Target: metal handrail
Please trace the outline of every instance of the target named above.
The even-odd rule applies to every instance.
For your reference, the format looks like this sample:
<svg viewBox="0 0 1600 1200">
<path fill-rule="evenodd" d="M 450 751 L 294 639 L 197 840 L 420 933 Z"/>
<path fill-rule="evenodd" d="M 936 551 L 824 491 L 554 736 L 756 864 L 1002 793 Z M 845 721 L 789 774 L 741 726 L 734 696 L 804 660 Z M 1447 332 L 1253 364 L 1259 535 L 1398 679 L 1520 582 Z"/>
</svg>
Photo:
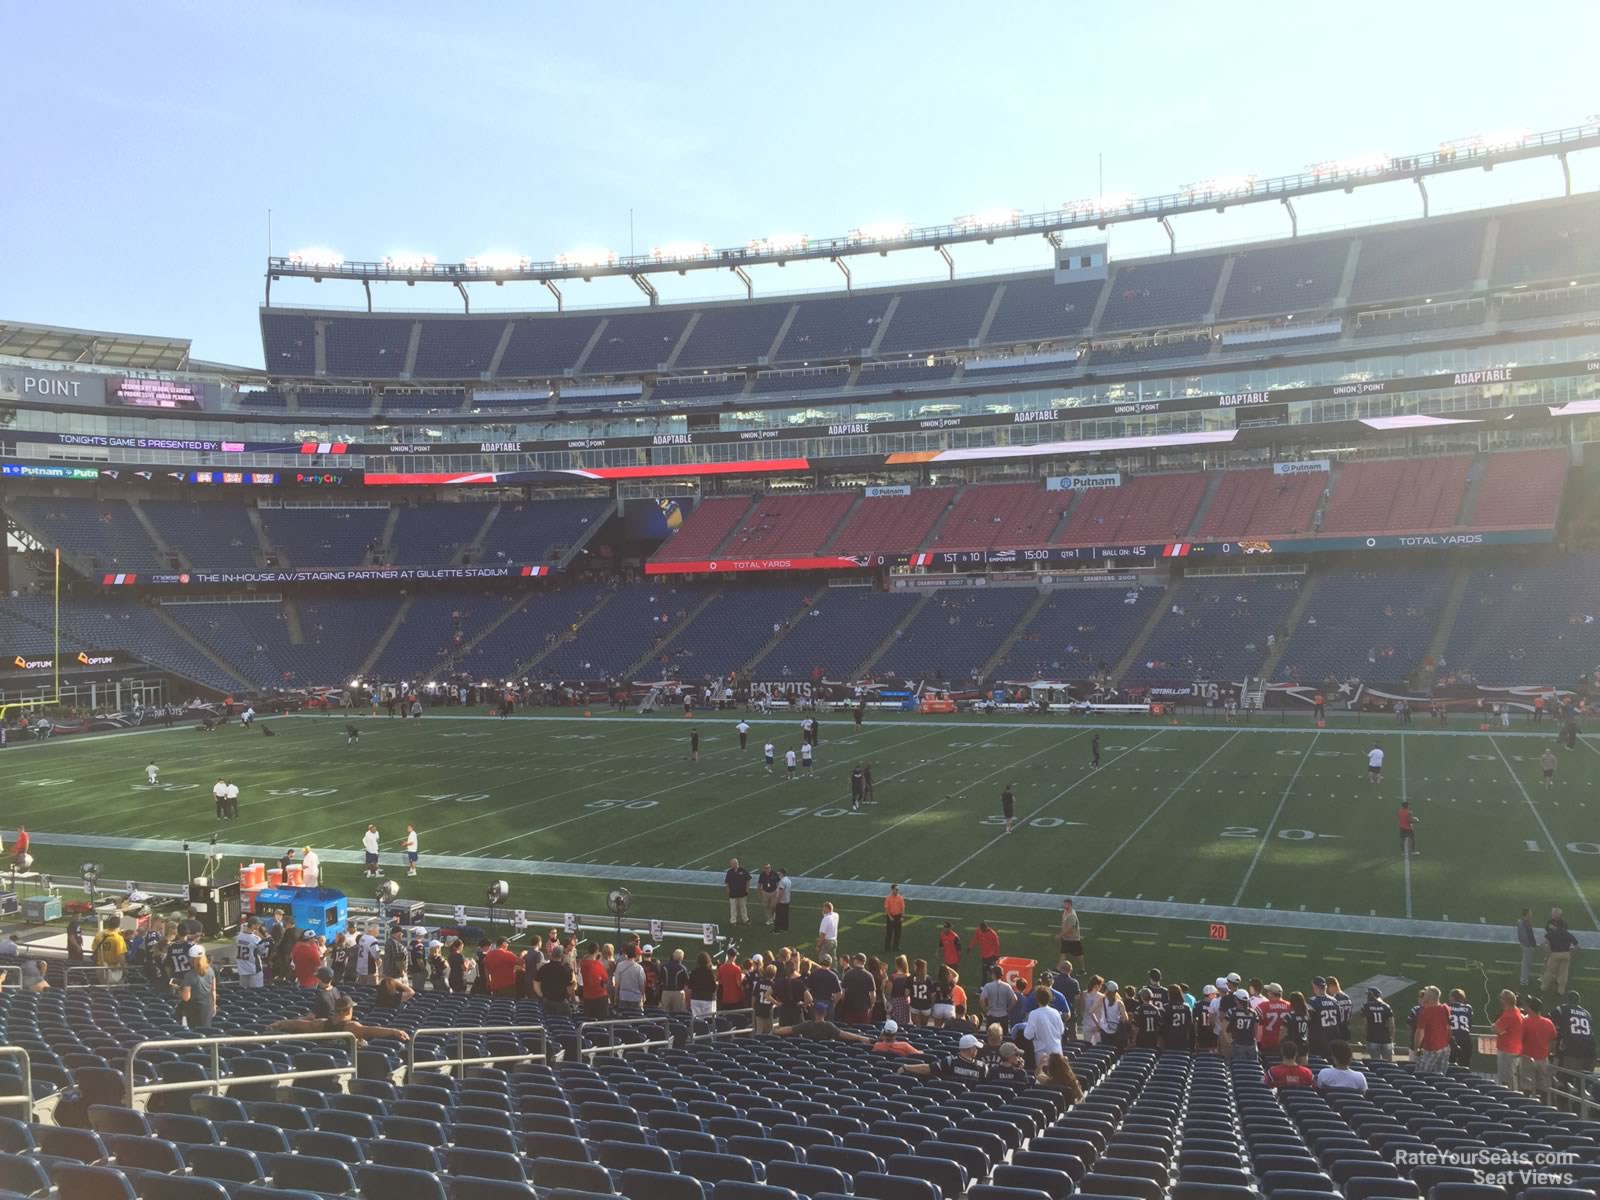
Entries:
<svg viewBox="0 0 1600 1200">
<path fill-rule="evenodd" d="M 580 1058 L 592 1058 L 602 1054 L 612 1054 L 621 1058 L 628 1050 L 643 1050 L 673 1046 L 671 1031 L 672 1020 L 670 1016 L 646 1017 L 642 1013 L 637 1017 L 626 1017 L 580 1022 L 577 1031 Z M 659 1026 L 667 1031 L 665 1038 L 623 1043 L 612 1042 L 605 1046 L 583 1047 L 582 1042 L 587 1030 L 623 1026 L 637 1026 L 642 1024 Z"/>
<path fill-rule="evenodd" d="M 424 1060 L 422 1065 L 429 1069 L 508 1062 L 545 1062 L 548 1056 L 548 1036 L 544 1025 L 505 1025 L 501 1026 L 427 1027 L 411 1031 L 408 1044 L 405 1078 L 408 1083 L 413 1079 L 418 1064 L 416 1056 L 418 1040 L 424 1036 L 457 1035 L 457 1055 L 456 1059 Z M 469 1057 L 465 1055 L 465 1036 L 470 1033 L 539 1033 L 540 1052 L 509 1055 L 489 1055 Z"/>
<path fill-rule="evenodd" d="M 1558 1096 L 1575 1105 L 1580 1116 L 1586 1120 L 1590 1119 L 1595 1108 L 1600 1105 L 1600 1100 L 1590 1091 L 1590 1087 L 1597 1079 L 1595 1073 L 1576 1070 L 1551 1063 L 1549 1068 L 1551 1075 L 1550 1093 L 1552 1097 Z M 1568 1088 L 1556 1086 L 1562 1082 L 1569 1082 Z"/>
<path fill-rule="evenodd" d="M 22 1063 L 22 1094 L 15 1097 L 0 1096 L 0 1107 L 16 1105 L 25 1108 L 23 1120 L 31 1120 L 33 1106 L 31 1060 L 29 1053 L 24 1048 L 7 1045 L 0 1045 L 0 1056 L 14 1056 L 20 1058 Z"/>
<path fill-rule="evenodd" d="M 168 1092 L 213 1090 L 227 1083 L 294 1081 L 302 1079 L 338 1077 L 342 1080 L 354 1077 L 357 1071 L 356 1060 L 361 1040 L 351 1031 L 334 1031 L 302 1034 L 236 1035 L 182 1039 L 155 1039 L 139 1042 L 129 1050 L 126 1074 L 128 1107 L 134 1107 L 138 1097 Z M 350 1065 L 346 1067 L 280 1071 L 267 1076 L 224 1077 L 221 1068 L 220 1048 L 224 1045 L 255 1045 L 322 1040 L 347 1040 L 350 1045 Z M 141 1051 L 151 1048 L 171 1049 L 179 1047 L 206 1047 L 210 1048 L 212 1076 L 208 1079 L 147 1084 L 136 1084 L 134 1072 L 135 1060 Z"/>
</svg>

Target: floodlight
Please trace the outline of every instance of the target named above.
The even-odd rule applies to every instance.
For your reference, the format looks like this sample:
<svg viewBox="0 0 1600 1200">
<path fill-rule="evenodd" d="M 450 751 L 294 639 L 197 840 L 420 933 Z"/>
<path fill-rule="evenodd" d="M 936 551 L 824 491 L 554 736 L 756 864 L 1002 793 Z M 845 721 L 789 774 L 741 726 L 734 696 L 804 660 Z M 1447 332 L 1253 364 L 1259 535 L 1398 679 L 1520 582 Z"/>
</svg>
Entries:
<svg viewBox="0 0 1600 1200">
<path fill-rule="evenodd" d="M 434 255 L 411 252 L 397 252 L 384 256 L 384 266 L 389 269 L 402 271 L 430 269 L 438 262 Z"/>
<path fill-rule="evenodd" d="M 953 224 L 965 229 L 980 229 L 1001 227 L 1020 223 L 1021 210 L 1017 208 L 992 207 L 978 210 L 972 213 L 955 218 Z"/>
<path fill-rule="evenodd" d="M 323 247 L 312 247 L 291 252 L 288 256 L 289 262 L 294 265 L 305 266 L 336 267 L 343 264 L 344 258 L 339 252 Z"/>
<path fill-rule="evenodd" d="M 398 896 L 400 888 L 397 882 L 391 879 L 384 879 L 375 886 L 375 898 L 379 904 L 383 904 L 393 900 Z"/>
<path fill-rule="evenodd" d="M 619 259 L 615 251 L 600 247 L 586 247 L 570 251 L 559 256 L 557 261 L 561 267 L 615 266 Z"/>
<path fill-rule="evenodd" d="M 906 221 L 890 221 L 865 224 L 849 233 L 852 241 L 871 241 L 894 240 L 906 237 L 910 233 L 912 226 Z"/>
<path fill-rule="evenodd" d="M 527 257 L 509 252 L 491 252 L 468 258 L 464 265 L 474 271 L 503 271 L 524 270 L 529 267 L 530 261 Z"/>
<path fill-rule="evenodd" d="M 710 257 L 712 249 L 708 242 L 679 241 L 652 247 L 649 255 L 658 262 Z"/>
<path fill-rule="evenodd" d="M 488 904 L 492 907 L 501 904 L 509 897 L 509 886 L 505 880 L 496 880 L 486 888 L 486 897 Z"/>
</svg>

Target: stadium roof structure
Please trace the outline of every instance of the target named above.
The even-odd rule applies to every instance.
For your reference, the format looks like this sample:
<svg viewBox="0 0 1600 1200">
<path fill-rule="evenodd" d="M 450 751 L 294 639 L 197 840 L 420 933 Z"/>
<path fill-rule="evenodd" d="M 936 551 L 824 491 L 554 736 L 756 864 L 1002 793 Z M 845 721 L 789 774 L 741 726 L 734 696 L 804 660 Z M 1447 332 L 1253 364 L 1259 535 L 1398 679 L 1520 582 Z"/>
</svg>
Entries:
<svg viewBox="0 0 1600 1200">
<path fill-rule="evenodd" d="M 714 248 L 707 243 L 657 247 L 645 254 L 623 256 L 604 249 L 577 251 L 546 261 L 497 255 L 445 264 L 423 255 L 378 261 L 348 261 L 330 250 L 309 250 L 267 260 L 266 304 L 270 307 L 272 282 L 287 277 L 358 282 L 365 287 L 370 312 L 372 282 L 454 284 L 470 313 L 469 283 L 537 282 L 548 288 L 562 307 L 557 280 L 618 276 L 630 277 L 654 306 L 660 299 L 649 275 L 723 269 L 736 274 L 753 297 L 749 267 L 822 259 L 838 265 L 850 289 L 848 257 L 928 248 L 940 254 L 955 279 L 951 245 L 1025 236 L 1042 236 L 1059 247 L 1062 233 L 1144 220 L 1159 221 L 1176 251 L 1171 217 L 1269 201 L 1284 204 L 1293 232 L 1299 232 L 1294 198 L 1395 182 L 1413 182 L 1428 216 L 1427 177 L 1543 157 L 1559 159 L 1568 195 L 1572 191 L 1568 155 L 1600 146 L 1600 123 L 1592 119 L 1584 125 L 1540 133 L 1513 130 L 1443 143 L 1436 150 L 1405 156 L 1374 155 L 1309 164 L 1301 173 L 1280 177 L 1229 176 L 1192 183 L 1174 193 L 1143 198 L 1120 194 L 1067 202 L 1054 210 L 1027 215 L 1018 208 L 976 212 L 933 226 L 862 227 L 841 236 L 814 238 L 802 233 L 755 238 L 740 247 Z"/>
<path fill-rule="evenodd" d="M 42 361 L 145 370 L 182 370 L 190 367 L 190 339 L 91 331 L 25 323 L 0 321 L 0 355 Z"/>
</svg>

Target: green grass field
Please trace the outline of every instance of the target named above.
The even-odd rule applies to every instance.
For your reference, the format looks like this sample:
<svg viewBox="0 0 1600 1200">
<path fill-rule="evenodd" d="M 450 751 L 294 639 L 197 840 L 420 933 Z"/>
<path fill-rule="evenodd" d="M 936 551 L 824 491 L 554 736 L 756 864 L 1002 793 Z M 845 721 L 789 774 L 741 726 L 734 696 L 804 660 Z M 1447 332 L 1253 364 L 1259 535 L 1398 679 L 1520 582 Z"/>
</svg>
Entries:
<svg viewBox="0 0 1600 1200">
<path fill-rule="evenodd" d="M 360 718 L 361 743 L 346 746 L 342 716 L 277 718 L 271 740 L 230 726 L 205 736 L 180 728 L 20 746 L 4 751 L 5 834 L 26 825 L 40 870 L 67 874 L 91 856 L 113 877 L 179 881 L 183 838 L 200 847 L 216 831 L 231 873 L 245 854 L 271 862 L 290 844 L 322 852 L 325 882 L 364 897 L 359 838 L 371 819 L 392 849 L 411 820 L 420 831 L 424 873 L 409 881 L 392 853 L 385 860 L 407 897 L 478 903 L 489 879 L 508 878 L 515 908 L 602 913 L 606 889 L 621 881 L 635 893 L 634 917 L 728 921 L 719 880 L 729 858 L 784 866 L 796 880 L 791 942 L 809 942 L 824 899 L 842 909 L 846 948 L 881 947 L 879 899 L 892 880 L 911 897 L 904 949 L 931 958 L 939 922 L 952 919 L 965 934 L 982 917 L 1000 928 L 1005 953 L 1053 962 L 1060 898 L 1074 896 L 1083 915 L 1091 970 L 1138 980 L 1152 964 L 1194 984 L 1231 969 L 1304 988 L 1313 974 L 1333 972 L 1349 983 L 1380 975 L 1469 987 L 1474 998 L 1517 978 L 1509 928 L 1521 907 L 1563 906 L 1583 941 L 1600 897 L 1600 824 L 1586 802 L 1600 776 L 1600 749 L 1560 750 L 1556 787 L 1543 788 L 1535 760 L 1550 738 L 1529 724 L 1507 731 L 1222 726 L 1082 718 L 872 716 L 858 733 L 846 717 L 825 717 L 814 778 L 784 779 L 781 752 L 799 741 L 798 715 L 754 719 L 750 750 L 740 753 L 731 713 L 700 718 L 701 762 L 688 762 L 688 722 L 673 715 L 493 717 L 450 709 L 418 722 Z M 848 770 L 863 759 L 873 763 L 878 803 L 850 814 Z M 209 789 L 220 774 L 241 785 L 241 820 L 216 823 Z M 1398 849 L 1396 809 L 1404 796 L 1419 814 L 1419 857 L 1405 862 Z M 1016 785 L 1018 830 L 1004 834 L 997 796 L 1006 782 Z M 1383 783 L 1368 786 L 1365 754 L 1376 737 L 1388 754 Z M 778 773 L 764 772 L 759 747 L 769 736 L 779 747 Z M 1578 980 L 1600 981 L 1593 957 L 1579 955 Z M 1089 740 L 1100 730 L 1103 766 L 1090 771 Z M 742 938 L 746 952 L 774 941 L 765 931 Z M 160 764 L 160 784 L 145 785 L 147 761 Z M 1210 938 L 1212 920 L 1228 924 L 1227 942 Z"/>
</svg>

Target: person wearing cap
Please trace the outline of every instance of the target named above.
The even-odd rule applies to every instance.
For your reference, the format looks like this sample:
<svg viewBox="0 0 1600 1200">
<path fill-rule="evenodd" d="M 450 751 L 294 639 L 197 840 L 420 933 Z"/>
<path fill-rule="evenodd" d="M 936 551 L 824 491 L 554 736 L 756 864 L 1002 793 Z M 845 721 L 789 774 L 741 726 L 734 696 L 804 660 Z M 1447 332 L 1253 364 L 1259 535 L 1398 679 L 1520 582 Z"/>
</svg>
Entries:
<svg viewBox="0 0 1600 1200">
<path fill-rule="evenodd" d="M 1204 986 L 1192 1014 L 1195 1028 L 1195 1045 L 1197 1050 L 1206 1051 L 1217 1051 L 1219 1046 L 1218 1031 L 1214 1014 L 1218 997 L 1218 990 L 1214 984 L 1209 983 Z"/>
<path fill-rule="evenodd" d="M 1099 1042 L 1121 1048 L 1125 1045 L 1129 1027 L 1126 1008 L 1121 996 L 1119 985 L 1114 981 L 1106 981 L 1103 1001 L 1100 1007 L 1098 1022 Z"/>
<path fill-rule="evenodd" d="M 961 1080 L 968 1083 L 980 1083 L 989 1077 L 988 1066 L 978 1058 L 983 1045 L 979 1038 L 969 1033 L 960 1038 L 956 1055 L 931 1062 L 906 1064 L 900 1068 L 901 1073 L 914 1075 Z"/>
<path fill-rule="evenodd" d="M 190 1029 L 201 1029 L 211 1026 L 216 1014 L 216 977 L 211 968 L 204 945 L 193 945 L 189 951 L 190 965 L 178 983 L 178 1000 L 183 1021 Z"/>
<path fill-rule="evenodd" d="M 259 919 L 251 915 L 235 939 L 235 962 L 240 987 L 248 989 L 262 988 L 265 983 L 262 958 L 263 940 Z"/>
<path fill-rule="evenodd" d="M 893 1020 L 886 1020 L 882 1026 L 880 1037 L 871 1047 L 872 1051 L 903 1056 L 914 1055 L 920 1053 L 916 1046 L 899 1038 L 899 1024 Z"/>
<path fill-rule="evenodd" d="M 315 987 L 316 975 L 323 962 L 323 954 L 313 931 L 306 930 L 303 937 L 290 949 L 290 966 L 298 985 L 303 988 Z M 244 938 L 240 937 L 240 958 L 242 963 L 244 955 Z M 244 977 L 241 966 L 241 984 Z"/>
<path fill-rule="evenodd" d="M 317 968 L 314 980 L 314 985 L 309 991 L 310 1011 L 306 1017 L 325 1019 L 333 1016 L 335 1002 L 341 994 L 334 986 L 335 978 L 334 970 L 327 966 Z"/>
<path fill-rule="evenodd" d="M 1135 1003 L 1129 1014 L 1134 1030 L 1134 1045 L 1139 1048 L 1155 1049 L 1159 1047 L 1161 1033 L 1164 1022 L 1164 1003 L 1158 1001 L 1156 992 L 1150 987 L 1143 987 L 1137 993 Z M 1161 999 L 1166 999 L 1163 992 Z"/>
<path fill-rule="evenodd" d="M 996 1061 L 989 1066 L 989 1078 L 993 1081 L 1016 1084 L 1025 1087 L 1032 1086 L 1035 1077 L 1029 1072 L 1023 1051 L 1017 1044 L 1007 1041 L 998 1046 Z M 1055 1057 L 1061 1057 L 1058 1053 Z"/>
<path fill-rule="evenodd" d="M 772 1032 L 775 1023 L 778 964 L 761 962 L 761 955 L 752 957 L 752 969 L 750 977 L 750 988 L 753 1032 L 758 1035 Z"/>
</svg>

